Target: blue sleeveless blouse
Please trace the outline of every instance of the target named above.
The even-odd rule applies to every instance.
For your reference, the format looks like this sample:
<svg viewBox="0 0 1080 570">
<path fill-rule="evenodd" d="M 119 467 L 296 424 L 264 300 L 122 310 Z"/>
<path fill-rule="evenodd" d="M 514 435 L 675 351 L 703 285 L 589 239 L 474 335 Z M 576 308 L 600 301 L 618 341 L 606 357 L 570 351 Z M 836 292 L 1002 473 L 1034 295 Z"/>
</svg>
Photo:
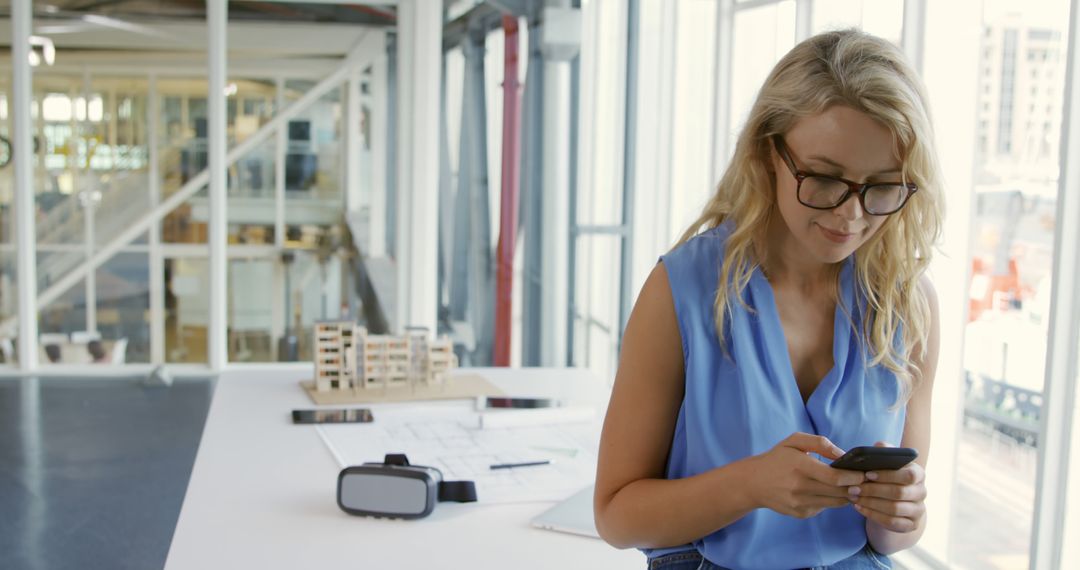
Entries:
<svg viewBox="0 0 1080 570">
<path fill-rule="evenodd" d="M 742 296 L 753 313 L 737 303 L 725 326 L 726 355 L 720 346 L 715 326 L 713 306 L 726 240 L 732 227 L 728 222 L 695 237 L 661 258 L 667 272 L 683 346 L 685 369 L 685 394 L 677 419 L 667 467 L 667 479 L 689 477 L 768 450 L 795 432 L 823 435 L 844 450 L 882 440 L 898 445 L 905 421 L 904 407 L 890 411 L 899 391 L 896 375 L 883 366 L 869 367 L 859 334 L 866 302 L 856 300 L 853 257 L 845 260 L 840 276 L 840 294 L 834 318 L 833 366 L 804 404 L 793 370 L 771 285 L 757 268 Z M 864 517 L 848 506 L 825 510 L 808 520 L 785 516 L 768 509 L 756 509 L 734 523 L 692 543 L 713 564 L 738 569 L 784 569 L 830 565 L 858 553 L 867 542 Z M 690 548 L 686 546 L 644 550 L 649 558 Z"/>
</svg>

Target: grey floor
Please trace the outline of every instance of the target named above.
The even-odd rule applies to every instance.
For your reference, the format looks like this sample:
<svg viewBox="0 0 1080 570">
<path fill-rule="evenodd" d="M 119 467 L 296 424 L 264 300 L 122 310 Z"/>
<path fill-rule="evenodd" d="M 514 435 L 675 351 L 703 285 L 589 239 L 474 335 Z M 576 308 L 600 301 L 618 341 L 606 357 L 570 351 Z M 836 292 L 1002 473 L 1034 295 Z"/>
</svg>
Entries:
<svg viewBox="0 0 1080 570">
<path fill-rule="evenodd" d="M 210 379 L 178 379 L 172 387 L 143 387 L 136 379 L 46 378 L 36 379 L 0 378 L 0 569 L 150 569 L 163 567 L 210 404 L 213 386 Z"/>
</svg>

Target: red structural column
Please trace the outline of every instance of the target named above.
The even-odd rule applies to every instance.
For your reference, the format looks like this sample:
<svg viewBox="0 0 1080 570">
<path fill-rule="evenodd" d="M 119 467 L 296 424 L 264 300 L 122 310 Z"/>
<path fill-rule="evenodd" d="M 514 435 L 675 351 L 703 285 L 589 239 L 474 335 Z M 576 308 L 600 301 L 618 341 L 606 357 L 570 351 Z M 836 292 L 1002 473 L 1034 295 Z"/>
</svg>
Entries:
<svg viewBox="0 0 1080 570">
<path fill-rule="evenodd" d="M 500 230 L 497 256 L 495 331 L 493 362 L 494 366 L 509 366 L 511 341 L 513 262 L 518 221 L 520 151 L 520 84 L 518 80 L 519 70 L 519 32 L 517 19 L 513 16 L 503 16 L 503 26 L 505 42 L 504 50 L 502 171 L 501 178 Z"/>
</svg>

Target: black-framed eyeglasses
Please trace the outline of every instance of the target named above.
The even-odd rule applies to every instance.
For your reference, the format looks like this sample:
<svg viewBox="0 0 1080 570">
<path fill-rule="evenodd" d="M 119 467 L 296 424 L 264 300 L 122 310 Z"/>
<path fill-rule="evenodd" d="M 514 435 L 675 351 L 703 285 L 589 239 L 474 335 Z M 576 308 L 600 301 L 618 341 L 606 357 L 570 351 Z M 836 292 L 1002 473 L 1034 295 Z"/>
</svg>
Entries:
<svg viewBox="0 0 1080 570">
<path fill-rule="evenodd" d="M 781 137 L 777 135 L 772 138 L 779 155 L 788 167 L 797 182 L 797 197 L 800 203 L 809 208 L 821 210 L 831 210 L 846 202 L 852 195 L 856 195 L 864 212 L 870 215 L 881 216 L 892 214 L 900 210 L 918 189 L 915 183 L 886 182 L 860 183 L 835 176 L 814 173 L 798 169 L 793 160 L 789 150 Z"/>
</svg>

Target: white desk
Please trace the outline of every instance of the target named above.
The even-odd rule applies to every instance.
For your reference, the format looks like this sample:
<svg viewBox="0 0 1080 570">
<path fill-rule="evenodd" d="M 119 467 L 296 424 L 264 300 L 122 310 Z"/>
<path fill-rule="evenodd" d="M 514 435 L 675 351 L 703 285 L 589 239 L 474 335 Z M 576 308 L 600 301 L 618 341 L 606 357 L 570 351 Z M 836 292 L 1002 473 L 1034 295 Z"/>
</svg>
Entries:
<svg viewBox="0 0 1080 570">
<path fill-rule="evenodd" d="M 349 516 L 338 509 L 334 498 L 339 467 L 312 426 L 291 426 L 290 409 L 314 407 L 296 382 L 309 374 L 293 370 L 268 372 L 245 370 L 227 372 L 219 379 L 165 567 L 169 570 L 227 568 L 279 568 L 293 570 L 304 568 L 606 568 L 644 569 L 645 557 L 636 550 L 618 550 L 597 539 L 531 528 L 528 521 L 554 503 L 531 503 L 492 505 L 441 503 L 430 517 L 415 521 L 387 521 Z M 601 414 L 609 397 L 606 387 L 586 370 L 538 369 L 474 369 L 511 395 L 555 398 L 596 404 Z"/>
</svg>

